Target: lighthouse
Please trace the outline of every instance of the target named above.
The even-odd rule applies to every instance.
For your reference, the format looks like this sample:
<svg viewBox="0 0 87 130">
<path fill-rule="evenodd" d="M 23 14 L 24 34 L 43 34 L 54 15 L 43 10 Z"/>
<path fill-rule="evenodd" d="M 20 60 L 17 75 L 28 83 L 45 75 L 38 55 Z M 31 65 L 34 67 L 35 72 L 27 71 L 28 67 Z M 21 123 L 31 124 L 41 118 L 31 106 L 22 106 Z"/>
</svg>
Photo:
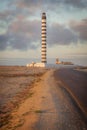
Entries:
<svg viewBox="0 0 87 130">
<path fill-rule="evenodd" d="M 42 13 L 42 20 L 41 33 L 42 46 L 41 49 L 41 62 L 43 63 L 47 63 L 46 52 L 46 13 Z"/>
<path fill-rule="evenodd" d="M 47 61 L 46 54 L 47 54 L 46 49 L 46 13 L 42 13 L 41 26 L 41 62 L 39 63 L 31 62 L 33 63 L 29 64 L 25 65 L 28 67 L 47 67 L 47 63 L 46 65 Z"/>
</svg>

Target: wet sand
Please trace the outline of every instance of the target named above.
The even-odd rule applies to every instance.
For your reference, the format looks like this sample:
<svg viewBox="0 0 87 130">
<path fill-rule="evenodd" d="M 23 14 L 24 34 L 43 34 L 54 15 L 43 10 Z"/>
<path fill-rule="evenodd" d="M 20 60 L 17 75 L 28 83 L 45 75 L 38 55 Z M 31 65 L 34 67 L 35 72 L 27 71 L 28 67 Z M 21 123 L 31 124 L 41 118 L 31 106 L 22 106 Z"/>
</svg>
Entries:
<svg viewBox="0 0 87 130">
<path fill-rule="evenodd" d="M 60 70 L 49 69 L 48 71 L 43 69 L 37 69 L 35 70 L 31 68 L 30 69 L 25 67 L 24 68 L 20 68 L 20 70 L 19 72 L 19 68 L 9 69 L 12 69 L 11 70 L 10 74 L 9 72 L 10 80 L 12 75 L 15 75 L 13 79 L 18 78 L 18 80 L 16 79 L 16 85 L 19 81 L 21 82 L 26 81 L 28 83 L 29 78 L 31 77 L 35 78 L 33 84 L 31 82 L 31 85 L 28 84 L 26 88 L 26 84 L 24 84 L 24 86 L 22 89 L 19 87 L 18 92 L 20 96 L 19 97 L 21 98 L 17 98 L 15 97 L 16 100 L 14 110 L 13 108 L 10 112 L 9 110 L 10 115 L 9 118 L 6 118 L 6 116 L 8 117 L 4 111 L 0 111 L 3 113 L 0 114 L 4 114 L 5 117 L 2 119 L 8 119 L 7 120 L 8 122 L 5 121 L 5 125 L 4 123 L 0 130 L 59 130 L 87 130 L 87 126 L 85 122 L 85 120 L 81 113 L 80 113 L 78 108 L 76 104 L 75 105 L 75 100 L 67 90 L 65 87 L 66 86 L 65 84 L 67 80 L 67 79 L 71 81 L 73 82 L 72 86 L 76 81 L 72 80 L 72 78 L 70 76 L 68 77 L 67 73 L 70 73 L 72 76 L 72 72 L 75 70 L 69 69 L 71 70 L 65 69 L 58 69 Z M 5 76 L 4 77 L 4 80 L 7 72 L 5 73 L 3 68 L 3 72 L 1 73 L 1 77 Z M 63 82 L 62 80 L 65 73 L 66 73 L 67 77 L 65 76 Z M 21 78 L 19 78 L 20 73 L 22 74 L 21 80 L 19 80 Z M 15 84 L 15 82 L 12 81 L 13 87 Z M 84 94 L 82 95 L 85 95 L 85 89 L 83 90 Z M 76 87 L 76 90 L 80 88 L 78 87 Z M 7 94 L 8 93 L 10 92 L 6 90 Z M 74 91 L 71 90 L 73 94 L 74 94 Z M 15 87 L 17 90 L 18 86 Z M 15 98 L 11 97 L 12 100 Z M 75 74 L 79 73 L 77 72 L 77 70 Z M 25 77 L 25 79 L 24 81 L 23 77 Z M 31 72 L 34 71 L 34 74 Z M 0 92 L 4 92 L 5 91 L 0 91 Z M 71 85 L 71 83 L 67 85 Z M 80 92 L 80 96 L 81 98 L 81 94 Z M 3 99 L 2 96 L 1 96 L 2 100 Z M 64 71 L 64 74 L 60 74 L 63 73 Z M 78 81 L 80 78 L 78 79 L 77 77 Z M 1 103 L 2 105 L 4 104 L 2 103 Z M 9 106 L 7 105 L 6 105 L 7 107 Z M 5 79 L 4 82 L 5 84 Z M 21 86 L 20 84 L 18 85 Z M 76 99 L 78 98 L 77 96 Z M 9 97 L 8 100 L 9 102 Z M 10 109 L 9 107 L 8 110 Z M 38 74 L 39 72 L 39 76 Z M 44 72 L 44 76 L 43 74 Z"/>
</svg>

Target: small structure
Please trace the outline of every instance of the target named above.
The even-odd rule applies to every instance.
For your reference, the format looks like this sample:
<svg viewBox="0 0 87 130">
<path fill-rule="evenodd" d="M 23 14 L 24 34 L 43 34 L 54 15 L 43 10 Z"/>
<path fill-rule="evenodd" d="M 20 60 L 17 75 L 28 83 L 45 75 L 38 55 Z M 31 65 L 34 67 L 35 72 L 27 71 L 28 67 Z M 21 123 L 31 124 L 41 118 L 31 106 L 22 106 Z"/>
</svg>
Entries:
<svg viewBox="0 0 87 130">
<path fill-rule="evenodd" d="M 28 67 L 46 67 L 46 64 L 44 63 L 33 63 L 33 62 L 30 64 L 25 65 Z"/>
<path fill-rule="evenodd" d="M 61 64 L 66 65 L 73 65 L 73 63 L 71 62 L 66 61 L 62 61 Z"/>
<path fill-rule="evenodd" d="M 32 64 L 28 64 L 25 66 L 30 67 L 34 67 L 35 63 L 35 62 L 30 63 Z"/>
<path fill-rule="evenodd" d="M 60 61 L 58 60 L 60 59 L 56 58 L 56 64 L 69 65 L 73 65 L 73 63 L 72 62 L 64 61 Z"/>
<path fill-rule="evenodd" d="M 56 64 L 61 64 L 61 63 L 57 57 L 56 60 Z"/>
</svg>

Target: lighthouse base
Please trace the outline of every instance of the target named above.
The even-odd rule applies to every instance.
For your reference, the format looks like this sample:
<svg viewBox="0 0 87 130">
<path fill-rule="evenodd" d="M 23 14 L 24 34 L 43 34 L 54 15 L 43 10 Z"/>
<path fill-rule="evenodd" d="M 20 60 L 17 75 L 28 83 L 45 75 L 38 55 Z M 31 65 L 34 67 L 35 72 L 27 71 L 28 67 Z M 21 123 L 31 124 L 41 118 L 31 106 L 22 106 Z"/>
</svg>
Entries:
<svg viewBox="0 0 87 130">
<path fill-rule="evenodd" d="M 46 63 L 37 63 L 33 66 L 38 67 L 46 67 Z"/>
<path fill-rule="evenodd" d="M 30 64 L 25 65 L 28 67 L 46 67 L 47 64 L 45 63 L 34 63 L 34 62 Z"/>
</svg>

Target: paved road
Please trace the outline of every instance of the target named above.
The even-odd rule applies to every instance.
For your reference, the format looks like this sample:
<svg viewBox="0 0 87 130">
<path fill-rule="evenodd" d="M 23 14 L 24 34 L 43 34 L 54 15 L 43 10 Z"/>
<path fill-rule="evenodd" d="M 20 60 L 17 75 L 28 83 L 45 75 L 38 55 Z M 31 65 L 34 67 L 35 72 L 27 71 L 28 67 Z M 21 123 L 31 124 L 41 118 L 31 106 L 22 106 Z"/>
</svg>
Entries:
<svg viewBox="0 0 87 130">
<path fill-rule="evenodd" d="M 71 75 L 72 72 L 74 76 L 74 71 L 66 69 L 60 70 L 59 72 L 59 70 L 54 73 L 57 83 L 58 84 L 54 83 L 55 81 L 54 82 L 51 75 L 50 79 L 49 76 L 46 80 L 45 78 L 44 86 L 43 95 L 45 98 L 43 99 L 42 106 L 43 111 L 40 115 L 40 118 L 35 128 L 39 130 L 87 130 L 87 125 L 86 127 L 85 121 L 82 116 L 79 112 L 79 111 L 73 100 L 66 90 L 64 88 L 60 83 L 61 83 L 61 79 L 65 79 L 62 81 L 66 81 L 66 79 L 71 80 L 71 79 L 70 75 L 68 78 L 69 73 Z M 78 71 L 78 75 L 75 76 L 79 76 L 79 72 Z M 67 85 L 71 85 L 71 83 L 72 82 L 69 82 L 70 84 Z M 62 76 L 66 75 L 65 76 L 65 77 Z M 84 73 L 83 75 L 85 75 Z M 67 78 L 66 76 L 67 74 Z M 59 78 L 60 76 L 60 80 Z M 74 80 L 73 81 L 74 83 Z"/>
<path fill-rule="evenodd" d="M 63 83 L 64 87 L 68 88 L 74 95 L 79 102 L 80 104 L 83 108 L 86 113 L 87 113 L 87 72 L 78 71 L 73 69 L 62 69 L 64 68 L 61 69 L 57 71 L 55 71 L 54 76 L 55 74 L 55 79 L 58 80 L 59 80 Z"/>
</svg>

